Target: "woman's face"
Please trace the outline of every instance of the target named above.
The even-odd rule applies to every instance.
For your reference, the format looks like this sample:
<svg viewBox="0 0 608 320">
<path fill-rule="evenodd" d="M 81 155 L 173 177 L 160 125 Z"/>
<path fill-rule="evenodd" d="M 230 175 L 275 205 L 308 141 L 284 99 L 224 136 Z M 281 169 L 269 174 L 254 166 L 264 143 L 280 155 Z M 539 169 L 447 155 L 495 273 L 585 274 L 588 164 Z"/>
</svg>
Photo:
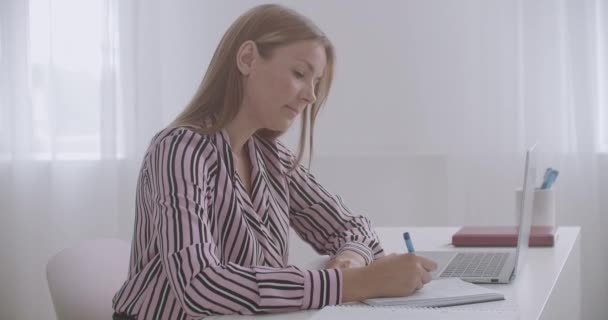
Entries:
<svg viewBox="0 0 608 320">
<path fill-rule="evenodd" d="M 312 40 L 298 42 L 275 49 L 269 58 L 265 59 L 259 56 L 255 50 L 249 73 L 244 78 L 244 110 L 254 126 L 271 130 L 283 132 L 287 130 L 297 116 L 304 110 L 306 106 L 315 102 L 316 98 L 315 88 L 326 66 L 326 57 L 324 45 Z"/>
</svg>

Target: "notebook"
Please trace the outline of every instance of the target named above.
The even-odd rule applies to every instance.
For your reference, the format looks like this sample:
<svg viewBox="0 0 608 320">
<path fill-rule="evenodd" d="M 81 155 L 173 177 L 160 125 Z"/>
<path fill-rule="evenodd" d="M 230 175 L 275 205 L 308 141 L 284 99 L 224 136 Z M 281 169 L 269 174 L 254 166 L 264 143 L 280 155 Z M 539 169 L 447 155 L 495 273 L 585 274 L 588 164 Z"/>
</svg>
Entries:
<svg viewBox="0 0 608 320">
<path fill-rule="evenodd" d="M 455 246 L 515 246 L 517 243 L 517 237 L 518 231 L 516 226 L 464 226 L 455 233 L 452 237 L 452 244 Z M 529 239 L 529 246 L 553 246 L 555 241 L 556 228 L 552 226 L 532 226 Z"/>
<path fill-rule="evenodd" d="M 412 295 L 404 297 L 376 298 L 364 300 L 364 303 L 374 306 L 396 306 L 419 307 L 441 307 L 493 301 L 504 300 L 504 295 L 500 292 L 486 288 L 481 286 L 466 282 L 458 278 L 445 278 L 431 281 Z"/>
<path fill-rule="evenodd" d="M 341 305 L 326 307 L 316 313 L 312 319 L 317 320 L 358 320 L 383 319 L 431 320 L 447 319 L 454 320 L 486 320 L 490 319 L 495 320 L 511 320 L 520 319 L 519 313 L 513 310 L 468 310 L 437 308 L 423 308 L 387 307 L 366 307 L 358 305 Z"/>
</svg>

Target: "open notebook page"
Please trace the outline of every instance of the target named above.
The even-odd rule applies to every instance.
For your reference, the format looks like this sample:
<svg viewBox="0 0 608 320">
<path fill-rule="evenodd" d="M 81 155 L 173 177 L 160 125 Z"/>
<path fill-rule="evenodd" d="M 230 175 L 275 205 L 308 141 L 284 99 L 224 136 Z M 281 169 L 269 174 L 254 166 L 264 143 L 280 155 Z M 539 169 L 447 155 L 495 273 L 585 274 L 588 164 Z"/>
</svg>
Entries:
<svg viewBox="0 0 608 320">
<path fill-rule="evenodd" d="M 500 300 L 504 300 L 504 295 L 497 291 L 485 288 L 481 286 L 466 282 L 457 278 L 446 278 L 431 281 L 412 295 L 404 297 L 380 298 L 369 299 L 364 301 L 367 304 L 377 306 L 393 306 L 397 305 L 401 306 L 422 307 L 437 307 L 466 304 Z"/>
</svg>

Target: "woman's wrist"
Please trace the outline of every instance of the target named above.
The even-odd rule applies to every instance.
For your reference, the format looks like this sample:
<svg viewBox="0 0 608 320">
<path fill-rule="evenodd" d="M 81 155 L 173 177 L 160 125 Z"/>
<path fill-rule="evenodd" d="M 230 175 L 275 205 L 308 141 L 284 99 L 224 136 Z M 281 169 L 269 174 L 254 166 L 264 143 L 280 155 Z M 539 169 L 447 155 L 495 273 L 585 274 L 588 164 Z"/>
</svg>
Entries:
<svg viewBox="0 0 608 320">
<path fill-rule="evenodd" d="M 357 301 L 361 301 L 373 297 L 373 283 L 369 279 L 368 275 L 369 271 L 369 267 L 360 267 L 356 268 L 348 268 L 342 270 L 343 280 L 342 303 Z"/>
<path fill-rule="evenodd" d="M 348 250 L 344 250 L 333 257 L 328 261 L 325 267 L 328 268 L 341 268 L 339 269 L 362 267 L 366 266 L 366 262 L 363 256 L 356 252 Z"/>
</svg>

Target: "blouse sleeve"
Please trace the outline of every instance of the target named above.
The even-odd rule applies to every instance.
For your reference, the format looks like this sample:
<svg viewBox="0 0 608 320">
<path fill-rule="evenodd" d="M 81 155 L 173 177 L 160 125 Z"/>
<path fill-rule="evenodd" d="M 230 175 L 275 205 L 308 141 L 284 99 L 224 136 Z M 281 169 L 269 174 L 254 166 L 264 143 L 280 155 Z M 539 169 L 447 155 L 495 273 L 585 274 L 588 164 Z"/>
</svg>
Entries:
<svg viewBox="0 0 608 320">
<path fill-rule="evenodd" d="M 217 153 L 207 138 L 191 131 L 181 130 L 161 140 L 149 159 L 151 194 L 155 200 L 154 213 L 154 224 L 159 236 L 158 243 L 161 256 L 159 270 L 166 273 L 170 288 L 174 293 L 182 307 L 189 315 L 195 317 L 216 314 L 240 314 L 269 313 L 318 308 L 341 302 L 341 291 L 342 273 L 339 269 L 317 270 L 302 270 L 294 266 L 283 268 L 257 267 L 245 267 L 229 262 L 224 263 L 211 233 L 208 209 L 211 189 L 209 181 L 224 178 L 211 175 L 217 170 Z"/>
<path fill-rule="evenodd" d="M 367 264 L 380 257 L 384 256 L 384 252 L 379 242 L 378 237 L 369 219 L 361 215 L 352 213 L 345 205 L 340 197 L 327 191 L 304 166 L 300 165 L 287 174 L 289 191 L 290 215 L 291 225 L 301 238 L 312 246 L 319 254 L 336 255 L 345 250 L 349 250 L 362 256 Z M 293 156 L 282 146 L 282 153 L 292 159 L 285 163 L 293 162 Z"/>
</svg>

